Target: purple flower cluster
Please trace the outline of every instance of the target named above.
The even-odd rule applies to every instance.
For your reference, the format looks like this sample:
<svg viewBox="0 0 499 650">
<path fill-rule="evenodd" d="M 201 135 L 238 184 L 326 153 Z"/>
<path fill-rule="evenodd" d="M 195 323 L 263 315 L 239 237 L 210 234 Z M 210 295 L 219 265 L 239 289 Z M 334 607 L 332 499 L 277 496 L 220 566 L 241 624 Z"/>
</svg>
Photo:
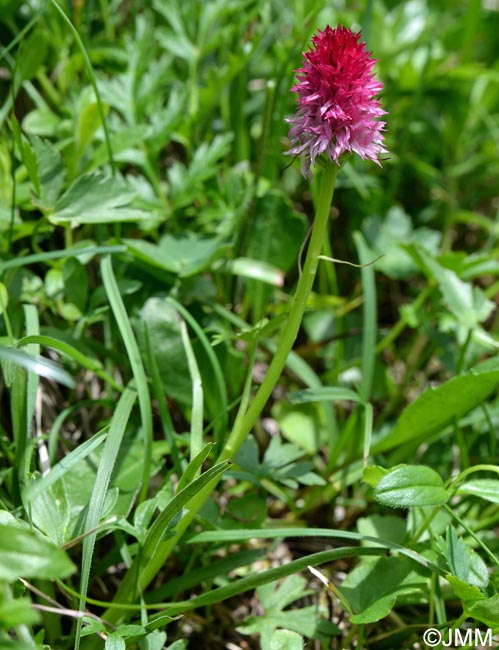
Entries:
<svg viewBox="0 0 499 650">
<path fill-rule="evenodd" d="M 383 88 L 383 84 L 375 79 L 372 69 L 376 62 L 366 50 L 364 43 L 359 42 L 360 35 L 340 25 L 336 30 L 328 26 L 312 38 L 314 48 L 303 54 L 304 64 L 297 72 L 298 83 L 290 89 L 298 95 L 299 108 L 294 117 L 286 119 L 291 125 L 289 137 L 292 146 L 287 153 L 301 157 L 304 176 L 311 176 L 310 168 L 321 154 L 325 153 L 331 161 L 339 165 L 339 158 L 346 152 L 358 154 L 362 159 L 369 159 L 380 165 L 378 155 L 387 151 L 383 143 L 385 122 L 376 119 L 386 114 L 375 97 Z"/>
</svg>

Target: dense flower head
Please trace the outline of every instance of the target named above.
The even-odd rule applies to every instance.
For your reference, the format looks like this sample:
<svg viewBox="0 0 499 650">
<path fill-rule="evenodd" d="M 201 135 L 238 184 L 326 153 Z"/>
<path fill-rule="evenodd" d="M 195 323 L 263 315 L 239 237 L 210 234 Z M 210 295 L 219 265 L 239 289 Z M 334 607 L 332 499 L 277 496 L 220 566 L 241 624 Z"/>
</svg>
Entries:
<svg viewBox="0 0 499 650">
<path fill-rule="evenodd" d="M 303 67 L 297 70 L 298 83 L 290 89 L 298 95 L 299 108 L 295 116 L 286 120 L 292 125 L 289 132 L 291 147 L 287 154 L 301 156 L 303 175 L 310 176 L 310 168 L 321 154 L 325 153 L 331 161 L 339 165 L 339 158 L 346 152 L 358 154 L 362 159 L 369 159 L 380 165 L 378 155 L 387 151 L 383 143 L 385 122 L 376 119 L 387 113 L 381 107 L 375 96 L 383 89 L 382 83 L 376 80 L 372 71 L 375 61 L 366 49 L 365 44 L 359 41 L 361 33 L 354 33 L 341 25 L 334 29 L 328 26 L 312 38 L 313 48 L 303 54 Z"/>
</svg>

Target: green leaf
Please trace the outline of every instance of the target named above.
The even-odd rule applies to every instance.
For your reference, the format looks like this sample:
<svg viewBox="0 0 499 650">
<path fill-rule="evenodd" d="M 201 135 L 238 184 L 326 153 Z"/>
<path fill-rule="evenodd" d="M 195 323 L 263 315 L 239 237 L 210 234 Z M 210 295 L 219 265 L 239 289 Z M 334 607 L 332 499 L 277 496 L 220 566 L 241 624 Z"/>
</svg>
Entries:
<svg viewBox="0 0 499 650">
<path fill-rule="evenodd" d="M 417 271 L 417 266 L 403 247 L 408 242 L 417 243 L 432 253 L 436 254 L 441 236 L 439 232 L 425 228 L 413 229 L 410 217 L 399 207 L 392 207 L 383 218 L 373 217 L 367 219 L 363 227 L 363 232 L 373 252 L 373 256 L 382 255 L 381 259 L 376 262 L 376 269 L 381 271 L 391 278 L 396 279 L 406 278 Z"/>
<path fill-rule="evenodd" d="M 39 196 L 34 202 L 44 210 L 49 210 L 53 209 L 59 196 L 63 186 L 65 178 L 65 171 L 62 158 L 58 150 L 49 142 L 34 135 L 30 137 L 31 146 L 36 156 L 37 168 L 39 175 L 39 189 L 35 188 Z"/>
<path fill-rule="evenodd" d="M 11 581 L 21 577 L 46 579 L 63 578 L 72 574 L 76 568 L 65 553 L 51 543 L 35 534 L 33 531 L 9 525 L 0 525 L 0 579 Z"/>
<path fill-rule="evenodd" d="M 471 617 L 492 628 L 496 628 L 499 617 L 499 594 L 495 594 L 494 596 L 481 600 L 475 600 L 470 604 L 466 603 L 464 609 L 464 613 L 467 617 Z"/>
<path fill-rule="evenodd" d="M 295 262 L 305 237 L 306 229 L 304 217 L 293 209 L 284 193 L 273 191 L 256 200 L 253 216 L 249 223 L 248 242 L 246 257 L 267 262 L 287 272 Z"/>
<path fill-rule="evenodd" d="M 492 503 L 499 503 L 499 480 L 495 479 L 473 479 L 459 485 L 458 490 L 458 494 L 476 496 Z"/>
<path fill-rule="evenodd" d="M 303 650 L 303 638 L 297 633 L 290 630 L 276 630 L 272 635 L 268 649 L 269 650 Z M 267 650 L 265 647 L 263 650 Z"/>
<path fill-rule="evenodd" d="M 76 128 L 76 141 L 78 145 L 80 156 L 83 156 L 86 149 L 96 132 L 101 126 L 101 118 L 98 105 L 95 97 L 95 93 L 92 88 L 88 87 L 83 89 L 80 93 L 78 101 Z"/>
<path fill-rule="evenodd" d="M 8 305 L 8 301 L 9 297 L 7 289 L 5 285 L 1 281 L 0 284 L 0 315 L 1 315 Z"/>
<path fill-rule="evenodd" d="M 30 598 L 13 598 L 9 599 L 2 595 L 0 599 L 0 630 L 14 628 L 20 625 L 27 625 L 37 623 L 40 619 L 40 614 L 33 607 Z M 2 640 L 0 637 L 0 650 L 2 647 Z"/>
<path fill-rule="evenodd" d="M 451 586 L 455 594 L 461 601 L 470 603 L 477 600 L 481 600 L 485 598 L 484 594 L 480 590 L 476 585 L 471 585 L 453 575 L 449 575 L 445 577 Z"/>
<path fill-rule="evenodd" d="M 389 473 L 388 469 L 378 466 L 367 466 L 364 470 L 362 478 L 363 481 L 372 487 L 376 487 L 382 477 Z"/>
<path fill-rule="evenodd" d="M 56 545 L 61 546 L 68 541 L 68 534 L 70 523 L 70 504 L 66 492 L 64 481 L 60 480 L 55 483 L 45 490 L 39 492 L 36 498 L 31 500 L 31 515 L 33 523 L 36 527 L 47 535 Z"/>
<path fill-rule="evenodd" d="M 307 453 L 312 455 L 317 453 L 320 446 L 320 438 L 321 424 L 317 407 L 313 404 L 305 404 L 298 406 L 294 406 L 284 403 L 277 403 L 271 412 L 278 422 L 283 435 L 288 441 L 301 448 Z"/>
<path fill-rule="evenodd" d="M 465 374 L 453 378 L 436 388 L 430 387 L 404 410 L 399 418 L 395 427 L 392 431 L 373 446 L 372 451 L 376 453 L 399 446 L 410 441 L 425 440 L 432 435 L 441 431 L 473 409 L 482 404 L 499 386 L 499 369 L 479 366 Z"/>
<path fill-rule="evenodd" d="M 189 205 L 202 191 L 203 183 L 216 174 L 218 169 L 217 162 L 223 157 L 228 154 L 233 137 L 231 133 L 217 135 L 210 144 L 202 143 L 196 150 L 190 164 L 187 168 L 181 163 L 174 163 L 168 170 L 168 178 L 170 185 L 172 208 L 177 209 Z"/>
<path fill-rule="evenodd" d="M 416 594 L 424 588 L 428 574 L 406 557 L 395 556 L 378 558 L 368 557 L 362 559 L 357 567 L 350 571 L 341 586 L 341 592 L 351 607 L 354 613 L 352 622 L 363 624 L 374 622 L 388 615 L 400 595 Z"/>
<path fill-rule="evenodd" d="M 467 546 L 462 538 L 458 537 L 457 533 L 454 527 L 449 525 L 446 533 L 445 542 L 439 537 L 437 543 L 446 560 L 452 574 L 459 579 L 469 584 L 482 588 L 486 588 L 489 581 L 488 569 L 485 563 L 479 555 L 471 548 Z"/>
<path fill-rule="evenodd" d="M 187 360 L 183 346 L 180 330 L 180 318 L 176 310 L 168 301 L 167 297 L 150 297 L 140 311 L 140 319 L 146 323 L 151 347 L 154 353 L 163 386 L 167 395 L 186 404 L 190 404 L 192 399 L 192 389 Z M 138 328 L 138 339 L 141 346 L 145 350 L 144 332 L 142 328 Z"/>
<path fill-rule="evenodd" d="M 469 283 L 461 280 L 454 271 L 444 268 L 432 257 L 420 249 L 414 249 L 413 254 L 416 259 L 420 258 L 423 268 L 427 270 L 427 273 L 437 281 L 445 304 L 460 323 L 466 327 L 472 329 L 487 318 L 495 307 L 494 303 L 486 298 L 483 291 Z"/>
<path fill-rule="evenodd" d="M 176 274 L 182 277 L 190 277 L 209 267 L 212 262 L 227 253 L 228 245 L 218 237 L 207 238 L 191 232 L 180 235 L 166 235 L 160 239 L 159 246 L 145 241 L 125 239 L 130 252 L 138 259 L 153 267 L 157 267 Z"/>
<path fill-rule="evenodd" d="M 448 494 L 444 487 L 441 477 L 430 467 L 422 466 L 407 466 L 403 465 L 392 470 L 382 477 L 374 489 L 374 497 L 381 504 L 392 507 L 436 506 L 445 504 L 448 499 Z"/>
<path fill-rule="evenodd" d="M 69 225 L 73 227 L 82 224 L 95 224 L 116 222 L 139 221 L 150 217 L 149 213 L 129 206 L 136 194 L 125 181 L 118 177 L 109 177 L 96 173 L 79 176 L 63 195 L 56 203 L 54 210 L 49 216 L 49 220 L 56 225 Z"/>
<path fill-rule="evenodd" d="M 367 607 L 360 613 L 351 615 L 350 618 L 351 623 L 360 625 L 364 624 L 373 623 L 386 617 L 391 611 L 396 603 L 397 597 L 400 593 L 404 593 L 404 590 L 401 591 L 394 594 L 389 594 L 376 600 Z M 407 592 L 411 593 L 412 589 Z"/>
<path fill-rule="evenodd" d="M 264 611 L 263 615 L 249 617 L 238 630 L 246 634 L 261 634 L 261 648 L 269 648 L 272 636 L 277 628 L 284 628 L 304 635 L 309 638 L 317 636 L 318 612 L 316 606 L 300 608 L 294 608 L 289 611 L 283 610 L 295 601 L 308 595 L 310 591 L 306 590 L 306 581 L 302 576 L 292 575 L 285 578 L 280 585 L 269 582 L 258 587 L 256 591 L 262 607 Z"/>
<path fill-rule="evenodd" d="M 126 650 L 126 644 L 124 638 L 120 635 L 119 631 L 114 632 L 108 636 L 105 642 L 105 650 Z"/>
</svg>

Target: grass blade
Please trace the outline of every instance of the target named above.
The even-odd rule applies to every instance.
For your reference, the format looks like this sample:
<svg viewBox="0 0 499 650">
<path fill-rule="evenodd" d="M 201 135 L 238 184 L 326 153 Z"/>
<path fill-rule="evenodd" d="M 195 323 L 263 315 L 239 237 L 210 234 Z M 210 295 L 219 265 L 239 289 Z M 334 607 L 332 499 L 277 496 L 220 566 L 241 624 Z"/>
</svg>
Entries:
<svg viewBox="0 0 499 650">
<path fill-rule="evenodd" d="M 101 271 L 105 289 L 122 338 L 124 343 L 135 380 L 141 416 L 144 438 L 144 462 L 142 483 L 139 498 L 139 502 L 145 499 L 148 490 L 151 465 L 152 441 L 152 412 L 149 391 L 143 363 L 133 330 L 120 293 L 114 274 L 110 256 L 105 256 L 101 262 Z"/>
<path fill-rule="evenodd" d="M 94 488 L 90 500 L 85 525 L 85 531 L 95 531 L 85 537 L 83 544 L 80 589 L 81 597 L 78 610 L 83 613 L 85 606 L 85 599 L 88 589 L 92 560 L 97 533 L 95 530 L 99 523 L 104 508 L 104 504 L 112 473 L 125 431 L 131 411 L 137 397 L 137 393 L 128 387 L 121 396 L 112 419 L 110 427 L 97 471 Z M 75 650 L 79 649 L 82 620 L 78 619 L 75 643 Z"/>
</svg>

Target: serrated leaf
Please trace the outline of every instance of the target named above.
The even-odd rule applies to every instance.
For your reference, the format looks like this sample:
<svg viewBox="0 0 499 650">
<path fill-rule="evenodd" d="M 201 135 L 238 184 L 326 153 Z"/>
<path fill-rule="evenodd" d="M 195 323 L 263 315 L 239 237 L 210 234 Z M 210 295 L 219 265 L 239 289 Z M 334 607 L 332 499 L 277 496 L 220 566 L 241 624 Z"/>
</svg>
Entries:
<svg viewBox="0 0 499 650">
<path fill-rule="evenodd" d="M 399 466 L 382 477 L 374 489 L 374 497 L 381 504 L 392 507 L 436 506 L 445 504 L 448 499 L 448 494 L 444 487 L 441 477 L 431 468 L 424 466 Z"/>
<path fill-rule="evenodd" d="M 462 601 L 472 602 L 476 600 L 481 600 L 485 598 L 484 594 L 480 590 L 477 586 L 468 584 L 467 582 L 453 575 L 447 575 L 446 579 L 451 586 L 456 596 Z"/>
</svg>

